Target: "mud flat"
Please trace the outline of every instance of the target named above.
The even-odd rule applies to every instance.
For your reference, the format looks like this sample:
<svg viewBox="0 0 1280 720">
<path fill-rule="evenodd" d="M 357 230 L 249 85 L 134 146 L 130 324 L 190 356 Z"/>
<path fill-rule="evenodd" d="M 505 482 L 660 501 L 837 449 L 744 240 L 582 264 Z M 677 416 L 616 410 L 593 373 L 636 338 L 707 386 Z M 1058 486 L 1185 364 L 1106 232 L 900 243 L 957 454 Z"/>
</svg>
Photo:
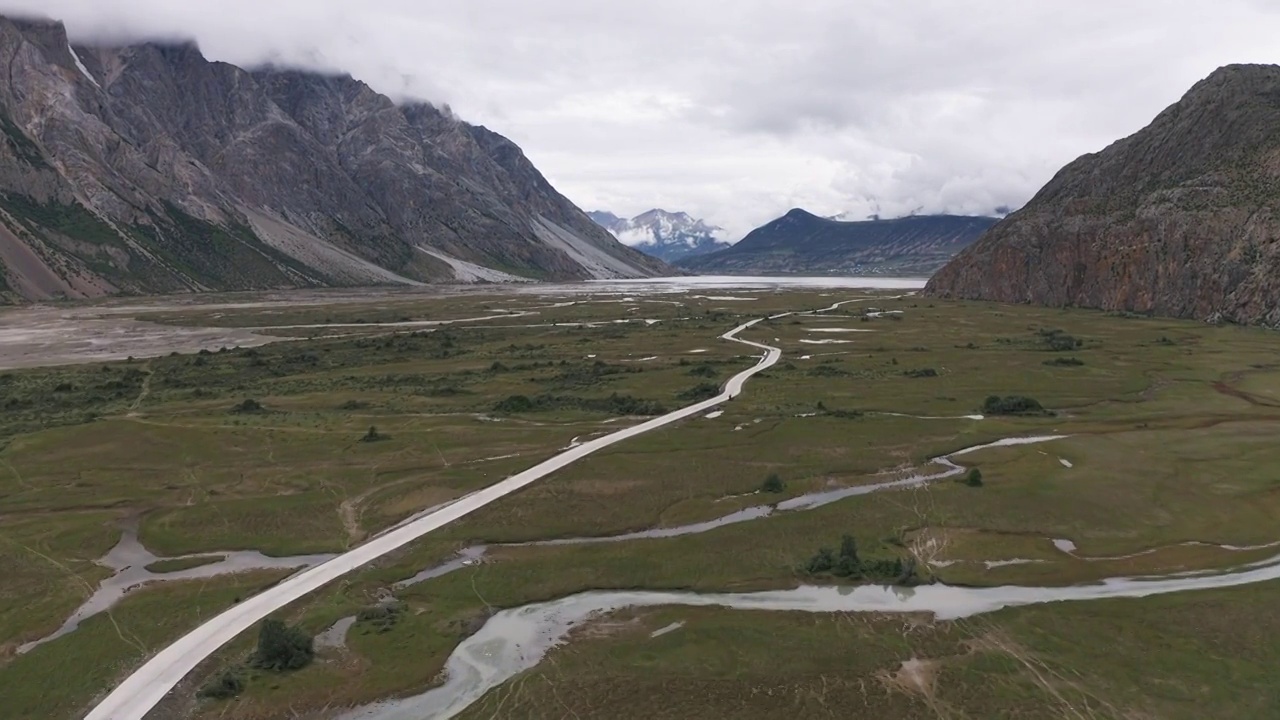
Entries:
<svg viewBox="0 0 1280 720">
<path fill-rule="evenodd" d="M 282 339 L 242 329 L 205 327 L 178 327 L 142 321 L 94 307 L 65 308 L 33 307 L 10 310 L 0 314 L 0 370 L 44 366 L 65 365 L 157 356 L 172 352 L 193 353 L 203 349 L 216 350 L 222 347 L 252 347 Z"/>
</svg>

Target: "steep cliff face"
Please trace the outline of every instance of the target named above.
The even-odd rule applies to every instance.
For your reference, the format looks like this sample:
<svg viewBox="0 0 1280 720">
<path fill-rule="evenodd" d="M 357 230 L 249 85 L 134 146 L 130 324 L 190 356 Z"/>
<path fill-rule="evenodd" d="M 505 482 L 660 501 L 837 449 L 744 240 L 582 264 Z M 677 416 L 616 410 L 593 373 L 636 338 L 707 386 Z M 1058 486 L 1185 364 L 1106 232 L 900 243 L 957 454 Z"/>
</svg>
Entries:
<svg viewBox="0 0 1280 720">
<path fill-rule="evenodd" d="M 868 273 L 928 276 L 976 239 L 995 222 L 995 218 L 942 215 L 918 216 L 895 219 L 846 222 L 819 217 L 801 209 L 793 209 L 785 215 L 753 231 L 732 247 L 711 254 L 681 259 L 677 264 L 689 270 L 707 273 L 763 274 L 778 273 L 847 274 Z"/>
<path fill-rule="evenodd" d="M 1009 216 L 932 278 L 925 292 L 934 296 L 1123 310 L 1252 324 L 1280 325 L 1280 66 L 1238 65 L 1221 68 L 1199 83 L 1142 131 L 1067 165 L 1023 209 Z"/>
<path fill-rule="evenodd" d="M 554 189 L 510 140 L 426 104 L 399 106 L 355 79 L 280 69 L 247 70 L 207 60 L 193 44 L 145 44 L 123 47 L 72 47 L 60 23 L 0 19 L 0 55 L 10 72 L 0 79 L 0 294 L 11 298 L 82 297 L 107 294 L 475 280 L 637 277 L 669 272 L 664 264 L 621 245 Z"/>
</svg>

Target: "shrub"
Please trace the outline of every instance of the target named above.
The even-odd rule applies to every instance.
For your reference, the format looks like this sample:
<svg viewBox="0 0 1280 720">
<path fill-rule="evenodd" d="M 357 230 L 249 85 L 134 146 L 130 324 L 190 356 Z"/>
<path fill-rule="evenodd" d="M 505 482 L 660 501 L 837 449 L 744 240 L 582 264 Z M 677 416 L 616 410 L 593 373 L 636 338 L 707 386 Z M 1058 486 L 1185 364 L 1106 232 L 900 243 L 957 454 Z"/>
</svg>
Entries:
<svg viewBox="0 0 1280 720">
<path fill-rule="evenodd" d="M 1056 352 L 1069 351 L 1077 349 L 1083 345 L 1083 341 L 1068 335 L 1060 335 L 1049 339 L 1048 343 L 1051 350 Z"/>
<path fill-rule="evenodd" d="M 309 664 L 314 657 L 313 638 L 298 628 L 285 625 L 282 621 L 267 618 L 261 625 L 256 649 L 253 658 L 253 666 L 260 669 L 275 671 L 297 670 Z"/>
<path fill-rule="evenodd" d="M 237 414 L 253 414 L 265 412 L 264 406 L 255 399 L 249 398 L 232 408 L 231 412 Z"/>
<path fill-rule="evenodd" d="M 699 401 L 709 399 L 720 394 L 720 388 L 716 385 L 712 383 L 700 383 L 700 384 L 681 393 L 677 396 L 679 400 L 690 401 Z"/>
<path fill-rule="evenodd" d="M 585 398 L 573 396 L 538 395 L 532 398 L 522 395 L 514 395 L 495 404 L 494 411 L 501 413 L 532 412 L 571 409 L 601 412 L 617 415 L 629 415 L 648 416 L 665 414 L 666 410 L 662 404 L 652 401 L 639 399 L 629 395 L 620 395 L 615 392 L 606 398 Z"/>
<path fill-rule="evenodd" d="M 785 484 L 781 478 L 777 473 L 770 473 L 761 486 L 761 491 L 766 493 L 775 494 L 779 494 L 785 492 Z"/>
<path fill-rule="evenodd" d="M 849 373 L 839 368 L 824 364 L 810 370 L 808 374 L 814 377 L 836 377 L 849 375 Z"/>
<path fill-rule="evenodd" d="M 977 468 L 971 468 L 965 475 L 962 483 L 970 487 L 983 487 L 983 477 L 981 471 Z"/>
<path fill-rule="evenodd" d="M 534 404 L 526 395 L 513 395 L 499 402 L 494 406 L 494 410 L 498 412 L 508 413 L 529 412 L 534 409 Z"/>
<path fill-rule="evenodd" d="M 982 410 L 986 415 L 1010 415 L 1041 414 L 1045 412 L 1043 406 L 1034 399 L 1022 396 L 1007 396 L 1003 397 L 992 395 L 985 400 Z"/>
<path fill-rule="evenodd" d="M 403 605 L 398 602 L 389 602 L 366 608 L 360 611 L 357 616 L 357 623 L 371 625 L 379 633 L 389 632 L 398 622 L 404 611 Z"/>
<path fill-rule="evenodd" d="M 929 378 L 938 377 L 938 372 L 932 368 L 923 368 L 904 371 L 903 375 L 909 378 Z"/>
<path fill-rule="evenodd" d="M 376 426 L 371 426 L 366 434 L 361 438 L 360 442 L 366 443 L 370 443 L 382 441 L 390 439 L 389 436 L 381 434 L 377 429 Z"/>
<path fill-rule="evenodd" d="M 1053 367 L 1076 367 L 1086 365 L 1083 361 L 1074 357 L 1062 357 L 1058 358 L 1054 358 L 1050 360 L 1044 361 L 1043 365 Z"/>
<path fill-rule="evenodd" d="M 719 376 L 719 371 L 709 364 L 702 364 L 695 367 L 688 372 L 690 376 L 712 378 Z"/>
<path fill-rule="evenodd" d="M 839 551 L 834 551 L 829 548 L 821 548 L 805 565 L 803 569 L 809 575 L 830 575 L 841 578 L 856 579 L 865 578 L 894 583 L 911 585 L 919 582 L 916 564 L 912 558 L 904 562 L 901 558 L 865 560 L 859 556 L 856 540 L 852 535 L 844 535 L 841 540 Z"/>
<path fill-rule="evenodd" d="M 211 679 L 197 691 L 197 697 L 216 699 L 228 699 L 239 695 L 244 690 L 244 682 L 239 672 L 233 669 L 227 669 Z"/>
<path fill-rule="evenodd" d="M 1038 333 L 1044 340 L 1050 350 L 1056 352 L 1069 351 L 1077 349 L 1083 346 L 1083 341 L 1065 333 L 1059 329 L 1041 329 Z"/>
</svg>

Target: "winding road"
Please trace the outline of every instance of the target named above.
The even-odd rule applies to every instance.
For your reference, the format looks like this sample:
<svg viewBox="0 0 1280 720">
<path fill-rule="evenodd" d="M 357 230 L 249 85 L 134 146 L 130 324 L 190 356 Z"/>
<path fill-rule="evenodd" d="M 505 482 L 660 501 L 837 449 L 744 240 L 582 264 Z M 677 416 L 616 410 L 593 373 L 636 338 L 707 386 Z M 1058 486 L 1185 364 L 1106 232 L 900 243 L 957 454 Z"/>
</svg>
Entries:
<svg viewBox="0 0 1280 720">
<path fill-rule="evenodd" d="M 120 684 L 86 716 L 86 720 L 142 720 L 187 674 L 215 651 L 274 612 L 333 581 L 421 537 L 467 515 L 593 453 L 613 445 L 704 412 L 739 395 L 748 379 L 776 364 L 783 354 L 779 348 L 739 338 L 740 333 L 764 320 L 760 318 L 740 325 L 720 337 L 765 351 L 758 364 L 730 378 L 719 395 L 603 437 L 583 443 L 537 465 L 381 535 L 356 548 L 329 561 L 298 574 L 216 616 L 158 653 Z M 814 312 L 828 312 L 854 300 L 848 300 Z M 801 313 L 783 313 L 767 319 L 775 319 Z"/>
</svg>

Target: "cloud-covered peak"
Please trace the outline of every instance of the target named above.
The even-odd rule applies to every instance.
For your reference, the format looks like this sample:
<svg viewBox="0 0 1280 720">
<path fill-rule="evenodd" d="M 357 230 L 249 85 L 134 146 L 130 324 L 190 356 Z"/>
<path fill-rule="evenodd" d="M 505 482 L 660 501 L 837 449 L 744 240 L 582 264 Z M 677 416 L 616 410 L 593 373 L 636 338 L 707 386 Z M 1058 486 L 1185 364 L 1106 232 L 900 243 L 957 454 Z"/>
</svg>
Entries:
<svg viewBox="0 0 1280 720">
<path fill-rule="evenodd" d="M 806 207 L 819 216 L 894 217 L 915 213 L 989 214 L 996 207 L 1018 208 L 1065 163 L 1135 131 L 1216 68 L 1233 62 L 1275 62 L 1274 39 L 1280 31 L 1280 6 L 1259 0 L 1138 0 L 1106 6 L 997 0 L 895 2 L 819 0 L 781 5 L 771 0 L 619 0 L 585 6 L 577 0 L 473 0 L 461 3 L 323 0 L 0 0 L 0 10 L 61 18 L 74 40 L 115 41 L 143 38 L 195 38 L 206 56 L 244 66 L 264 63 L 351 74 L 392 98 L 452 105 L 461 117 L 493 127 L 517 142 L 554 184 L 579 204 L 633 216 L 653 207 L 677 208 L 726 228 L 734 238 L 793 207 Z"/>
</svg>

